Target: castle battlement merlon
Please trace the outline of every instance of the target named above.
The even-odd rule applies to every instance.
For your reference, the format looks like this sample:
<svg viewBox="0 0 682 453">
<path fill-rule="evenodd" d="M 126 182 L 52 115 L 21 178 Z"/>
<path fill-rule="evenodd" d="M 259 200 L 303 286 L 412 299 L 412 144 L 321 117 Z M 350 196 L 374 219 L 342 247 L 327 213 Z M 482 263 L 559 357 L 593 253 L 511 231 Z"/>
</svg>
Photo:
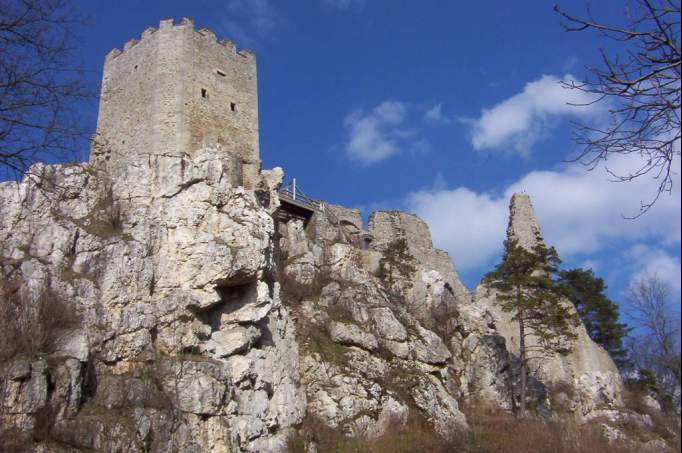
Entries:
<svg viewBox="0 0 682 453">
<path fill-rule="evenodd" d="M 191 18 L 183 17 L 179 24 L 175 24 L 174 18 L 160 20 L 158 29 L 153 27 L 149 27 L 143 31 L 139 39 L 133 38 L 125 43 L 122 50 L 115 48 L 108 53 L 105 58 L 105 63 L 110 62 L 131 49 L 138 44 L 147 40 L 160 30 L 166 32 L 175 30 L 186 32 L 190 30 L 210 41 L 231 50 L 232 55 L 238 55 L 248 60 L 255 61 L 255 53 L 249 49 L 243 49 L 237 50 L 235 43 L 231 40 L 227 39 L 218 39 L 214 31 L 208 28 L 194 29 L 194 22 Z"/>
</svg>

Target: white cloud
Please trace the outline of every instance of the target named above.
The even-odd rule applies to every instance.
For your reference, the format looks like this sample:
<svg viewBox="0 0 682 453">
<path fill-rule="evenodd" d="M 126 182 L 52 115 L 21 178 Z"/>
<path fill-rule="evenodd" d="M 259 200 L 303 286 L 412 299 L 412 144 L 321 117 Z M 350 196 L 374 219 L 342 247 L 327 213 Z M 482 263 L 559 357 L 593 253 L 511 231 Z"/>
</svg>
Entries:
<svg viewBox="0 0 682 453">
<path fill-rule="evenodd" d="M 549 75 L 543 75 L 538 80 L 528 83 L 521 92 L 501 102 L 489 109 L 484 109 L 478 119 L 465 121 L 472 126 L 471 143 L 476 150 L 493 149 L 513 151 L 526 156 L 536 142 L 546 136 L 556 117 L 563 116 L 582 116 L 595 115 L 604 111 L 601 103 L 586 105 L 595 98 L 591 95 L 576 89 L 569 89 L 562 86 L 561 81 L 575 81 L 574 77 L 567 73 L 562 79 Z"/>
<path fill-rule="evenodd" d="M 329 6 L 341 10 L 345 10 L 353 6 L 363 7 L 365 3 L 365 0 L 324 0 L 324 3 Z"/>
<path fill-rule="evenodd" d="M 435 245 L 448 251 L 458 268 L 465 270 L 477 268 L 489 262 L 499 251 L 505 235 L 507 218 L 507 208 L 501 200 L 485 193 L 479 194 L 465 188 L 461 187 L 453 190 L 441 189 L 430 189 L 410 194 L 407 201 L 408 209 L 414 212 L 428 223 Z"/>
<path fill-rule="evenodd" d="M 638 280 L 651 276 L 655 276 L 668 285 L 673 292 L 676 298 L 679 298 L 681 286 L 682 269 L 679 258 L 669 255 L 665 250 L 640 243 L 633 246 L 626 252 L 624 257 L 635 271 L 631 279 L 631 284 Z"/>
<path fill-rule="evenodd" d="M 384 101 L 369 112 L 358 110 L 351 113 L 346 116 L 344 123 L 349 133 L 349 138 L 345 147 L 347 155 L 352 159 L 364 165 L 377 163 L 399 153 L 404 150 L 415 152 L 426 152 L 430 146 L 426 140 L 418 136 L 418 131 L 406 126 L 407 106 L 403 103 L 396 101 Z"/>
<path fill-rule="evenodd" d="M 279 21 L 279 14 L 272 5 L 269 0 L 229 0 L 226 5 L 226 12 L 227 16 L 222 22 L 222 31 L 237 42 L 237 44 L 253 45 L 256 38 L 264 38 L 272 34 L 275 30 Z"/>
<path fill-rule="evenodd" d="M 656 181 L 642 178 L 629 183 L 612 183 L 603 168 L 589 172 L 579 165 L 572 165 L 561 171 L 533 171 L 506 188 L 502 193 L 476 192 L 464 187 L 449 190 L 445 188 L 430 188 L 409 194 L 406 201 L 408 208 L 427 221 L 431 228 L 435 244 L 447 250 L 460 269 L 471 270 L 490 263 L 500 252 L 506 230 L 509 199 L 514 192 L 524 192 L 530 195 L 545 238 L 549 244 L 556 246 L 560 254 L 565 257 L 595 253 L 624 241 L 632 242 L 653 241 L 669 246 L 680 243 L 680 183 L 678 162 L 675 170 L 677 175 L 673 195 L 664 194 L 650 212 L 634 221 L 623 218 L 637 213 L 640 200 L 648 200 L 654 193 Z M 609 161 L 609 168 L 625 170 L 636 162 L 623 156 L 616 156 Z"/>
<path fill-rule="evenodd" d="M 429 109 L 425 112 L 425 120 L 438 123 L 441 122 L 448 122 L 448 119 L 443 115 L 442 110 L 442 104 L 438 103 Z"/>
</svg>

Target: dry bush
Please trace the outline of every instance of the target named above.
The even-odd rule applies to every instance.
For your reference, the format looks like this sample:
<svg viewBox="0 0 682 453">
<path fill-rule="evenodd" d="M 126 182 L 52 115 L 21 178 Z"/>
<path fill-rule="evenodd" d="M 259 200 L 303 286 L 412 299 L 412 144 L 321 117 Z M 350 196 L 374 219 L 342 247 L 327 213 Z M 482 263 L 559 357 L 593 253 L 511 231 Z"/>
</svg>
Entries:
<svg viewBox="0 0 682 453">
<path fill-rule="evenodd" d="M 471 453 L 613 453 L 623 453 L 631 450 L 619 446 L 610 444 L 601 434 L 598 427 L 592 426 L 579 427 L 572 423 L 531 418 L 519 419 L 508 413 L 496 408 L 470 407 L 463 408 L 471 428 L 465 447 L 461 451 Z"/>
<path fill-rule="evenodd" d="M 551 382 L 547 387 L 547 390 L 550 400 L 552 410 L 560 414 L 567 414 L 571 412 L 571 403 L 574 399 L 576 395 L 574 386 L 567 382 L 563 381 Z"/>
<path fill-rule="evenodd" d="M 280 269 L 277 273 L 276 278 L 280 284 L 281 294 L 284 301 L 290 303 L 299 303 L 304 300 L 317 299 L 320 295 L 323 288 L 331 282 L 331 271 L 327 268 L 322 266 L 315 274 L 310 283 L 301 283 L 292 275 Z"/>
<path fill-rule="evenodd" d="M 572 423 L 528 418 L 519 419 L 508 413 L 493 407 L 464 407 L 471 430 L 467 433 L 455 433 L 452 439 L 446 440 L 436 434 L 431 425 L 413 411 L 407 425 L 401 429 L 396 426 L 383 436 L 375 439 L 354 438 L 346 436 L 341 430 L 328 427 L 325 423 L 315 416 L 307 415 L 298 432 L 289 439 L 288 451 L 294 453 L 305 453 L 309 444 L 315 443 L 321 453 L 412 453 L 417 452 L 440 453 L 624 453 L 631 450 L 620 446 L 609 444 L 596 426 L 580 427 Z"/>
<path fill-rule="evenodd" d="M 625 407 L 639 414 L 648 415 L 652 421 L 652 425 L 648 432 L 642 432 L 641 428 L 630 424 L 623 425 L 623 428 L 636 438 L 647 438 L 654 434 L 666 441 L 670 445 L 675 445 L 678 452 L 682 450 L 680 446 L 680 435 L 679 431 L 678 418 L 669 411 L 663 410 L 659 411 L 649 406 L 645 403 L 645 398 L 649 393 L 648 389 L 635 382 L 626 382 L 623 396 Z"/>
<path fill-rule="evenodd" d="M 21 431 L 15 428 L 5 429 L 0 429 L 0 451 L 10 453 L 30 453 L 34 451 L 34 449 L 29 437 L 26 432 Z"/>
<path fill-rule="evenodd" d="M 35 413 L 35 423 L 33 433 L 33 438 L 38 441 L 49 441 L 52 437 L 54 425 L 58 415 L 58 411 L 52 404 L 48 403 L 48 404 Z"/>
<path fill-rule="evenodd" d="M 47 287 L 38 297 L 31 297 L 19 278 L 11 278 L 0 281 L 0 362 L 18 355 L 34 356 L 48 352 L 50 347 L 64 329 L 76 328 L 80 324 L 80 318 L 73 306 Z"/>
<path fill-rule="evenodd" d="M 435 434 L 431 426 L 422 419 L 416 417 L 410 420 L 403 429 L 393 428 L 385 435 L 375 439 L 357 438 L 346 436 L 341 430 L 331 428 L 318 418 L 311 415 L 307 415 L 298 433 L 290 438 L 288 444 L 288 451 L 292 453 L 307 453 L 306 446 L 312 443 L 316 444 L 319 452 L 352 453 L 411 453 L 415 452 L 446 453 L 463 451 L 461 443 L 445 440 Z"/>
</svg>

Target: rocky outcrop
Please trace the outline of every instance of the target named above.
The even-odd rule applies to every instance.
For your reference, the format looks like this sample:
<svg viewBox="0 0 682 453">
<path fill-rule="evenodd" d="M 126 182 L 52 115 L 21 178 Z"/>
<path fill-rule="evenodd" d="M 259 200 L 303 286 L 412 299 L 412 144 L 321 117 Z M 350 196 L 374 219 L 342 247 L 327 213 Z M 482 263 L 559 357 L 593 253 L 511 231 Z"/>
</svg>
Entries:
<svg viewBox="0 0 682 453">
<path fill-rule="evenodd" d="M 44 177 L 0 185 L 0 223 L 3 282 L 1 295 L 20 319 L 11 335 L 3 331 L 0 389 L 2 429 L 24 444 L 42 448 L 68 445 L 74 451 L 286 451 L 290 437 L 306 430 L 310 419 L 350 436 L 375 438 L 425 421 L 438 436 L 448 438 L 470 429 L 459 403 L 482 403 L 505 410 L 513 409 L 513 389 L 518 380 L 516 325 L 498 308 L 494 292 L 482 284 L 471 299 L 445 254 L 433 248 L 426 226 L 414 216 L 395 212 L 373 214 L 369 233 L 363 231 L 357 212 L 337 206 L 319 211 L 310 219 L 293 217 L 276 223 L 272 216 L 280 205 L 276 190 L 283 174 L 278 170 L 264 172 L 254 191 L 232 186 L 221 176 L 230 161 L 205 149 L 192 157 L 158 159 L 182 159 L 184 163 L 143 163 L 121 181 L 112 181 L 91 165 L 34 167 Z M 530 394 L 539 415 L 551 415 L 549 389 L 563 388 L 562 404 L 582 423 L 593 420 L 615 439 L 625 436 L 618 427 L 639 417 L 621 408 L 620 375 L 605 351 L 592 342 L 581 324 L 571 352 L 543 363 L 530 383 Z M 509 234 L 529 248 L 542 238 L 527 197 L 513 198 Z M 142 176 L 154 182 L 154 190 L 141 190 L 133 180 Z M 357 238 L 372 238 L 369 248 Z M 394 239 L 404 239 L 404 250 Z"/>
<path fill-rule="evenodd" d="M 398 239 L 404 239 L 409 247 L 409 252 L 423 268 L 421 277 L 416 282 L 419 287 L 416 291 L 414 298 L 421 301 L 431 285 L 435 284 L 448 289 L 456 303 L 468 303 L 471 295 L 461 281 L 452 260 L 445 251 L 434 248 L 432 243 L 431 234 L 425 222 L 414 215 L 398 211 L 379 211 L 372 213 L 369 219 L 369 233 L 373 236 L 372 249 L 383 252 L 389 244 Z M 440 278 L 440 283 L 436 281 Z"/>
<path fill-rule="evenodd" d="M 329 218 L 307 225 L 313 232 L 305 235 L 303 220 L 293 220 L 280 225 L 282 256 L 286 260 L 279 266 L 286 277 L 282 285 L 282 298 L 292 308 L 301 340 L 302 379 L 306 389 L 309 415 L 350 435 L 378 437 L 396 424 L 404 426 L 410 417 L 422 416 L 428 419 L 442 436 L 450 436 L 467 428 L 465 418 L 458 407 L 457 394 L 448 389 L 457 387 L 450 373 L 450 351 L 440 336 L 420 324 L 403 305 L 395 303 L 381 280 L 366 267 L 367 257 L 378 252 L 354 247 L 340 229 L 347 227 Z"/>
<path fill-rule="evenodd" d="M 539 361 L 535 377 L 547 387 L 558 386 L 567 384 L 574 389 L 570 406 L 575 415 L 581 420 L 589 419 L 594 410 L 604 407 L 617 407 L 622 405 L 622 384 L 620 374 L 613 361 L 605 350 L 591 340 L 581 322 L 575 329 L 576 339 L 570 346 L 570 352 L 563 354 L 555 354 L 550 358 Z M 524 194 L 515 194 L 510 201 L 510 218 L 507 233 L 509 239 L 517 240 L 520 246 L 530 250 L 543 241 L 540 228 L 534 213 L 530 198 Z M 512 319 L 512 315 L 501 310 L 495 301 L 496 296 L 495 291 L 483 284 L 478 287 L 474 295 L 475 303 L 485 307 L 493 316 L 497 330 L 506 340 L 508 350 L 513 354 L 518 354 L 518 326 Z M 569 300 L 562 301 L 569 309 L 575 310 Z M 531 336 L 530 345 L 535 344 Z"/>
<path fill-rule="evenodd" d="M 276 206 L 259 201 L 257 192 L 231 186 L 223 176 L 232 162 L 217 151 L 203 150 L 190 157 L 130 157 L 132 169 L 113 182 L 94 165 L 35 166 L 22 183 L 0 183 L 0 254 L 4 281 L 17 281 L 18 289 L 3 284 L 3 302 L 15 301 L 30 323 L 43 325 L 46 344 L 20 345 L 4 351 L 15 358 L 1 369 L 2 425 L 27 432 L 40 423 L 44 441 L 103 451 L 206 451 L 207 444 L 215 451 L 282 451 L 291 427 L 301 421 L 305 410 L 305 394 L 301 386 L 294 326 L 279 297 L 279 285 L 274 279 L 273 245 L 274 224 L 270 211 Z M 45 294 L 50 294 L 49 304 L 72 307 L 78 329 L 62 333 L 49 323 Z M 278 181 L 263 180 L 261 191 L 267 194 Z M 48 408 L 54 415 L 52 422 L 40 419 Z M 32 336 L 35 326 L 27 325 L 21 335 Z"/>
</svg>

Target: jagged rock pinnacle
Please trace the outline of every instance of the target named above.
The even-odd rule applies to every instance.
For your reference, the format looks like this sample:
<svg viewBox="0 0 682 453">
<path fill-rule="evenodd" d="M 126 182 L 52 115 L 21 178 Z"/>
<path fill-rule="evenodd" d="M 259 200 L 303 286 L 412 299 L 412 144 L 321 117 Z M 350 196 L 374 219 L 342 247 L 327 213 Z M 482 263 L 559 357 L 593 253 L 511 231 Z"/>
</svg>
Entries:
<svg viewBox="0 0 682 453">
<path fill-rule="evenodd" d="M 510 217 L 507 232 L 507 236 L 509 240 L 516 239 L 519 243 L 519 245 L 529 250 L 538 244 L 544 242 L 541 234 L 541 230 L 536 218 L 529 195 L 516 193 L 512 197 L 510 203 Z"/>
</svg>

